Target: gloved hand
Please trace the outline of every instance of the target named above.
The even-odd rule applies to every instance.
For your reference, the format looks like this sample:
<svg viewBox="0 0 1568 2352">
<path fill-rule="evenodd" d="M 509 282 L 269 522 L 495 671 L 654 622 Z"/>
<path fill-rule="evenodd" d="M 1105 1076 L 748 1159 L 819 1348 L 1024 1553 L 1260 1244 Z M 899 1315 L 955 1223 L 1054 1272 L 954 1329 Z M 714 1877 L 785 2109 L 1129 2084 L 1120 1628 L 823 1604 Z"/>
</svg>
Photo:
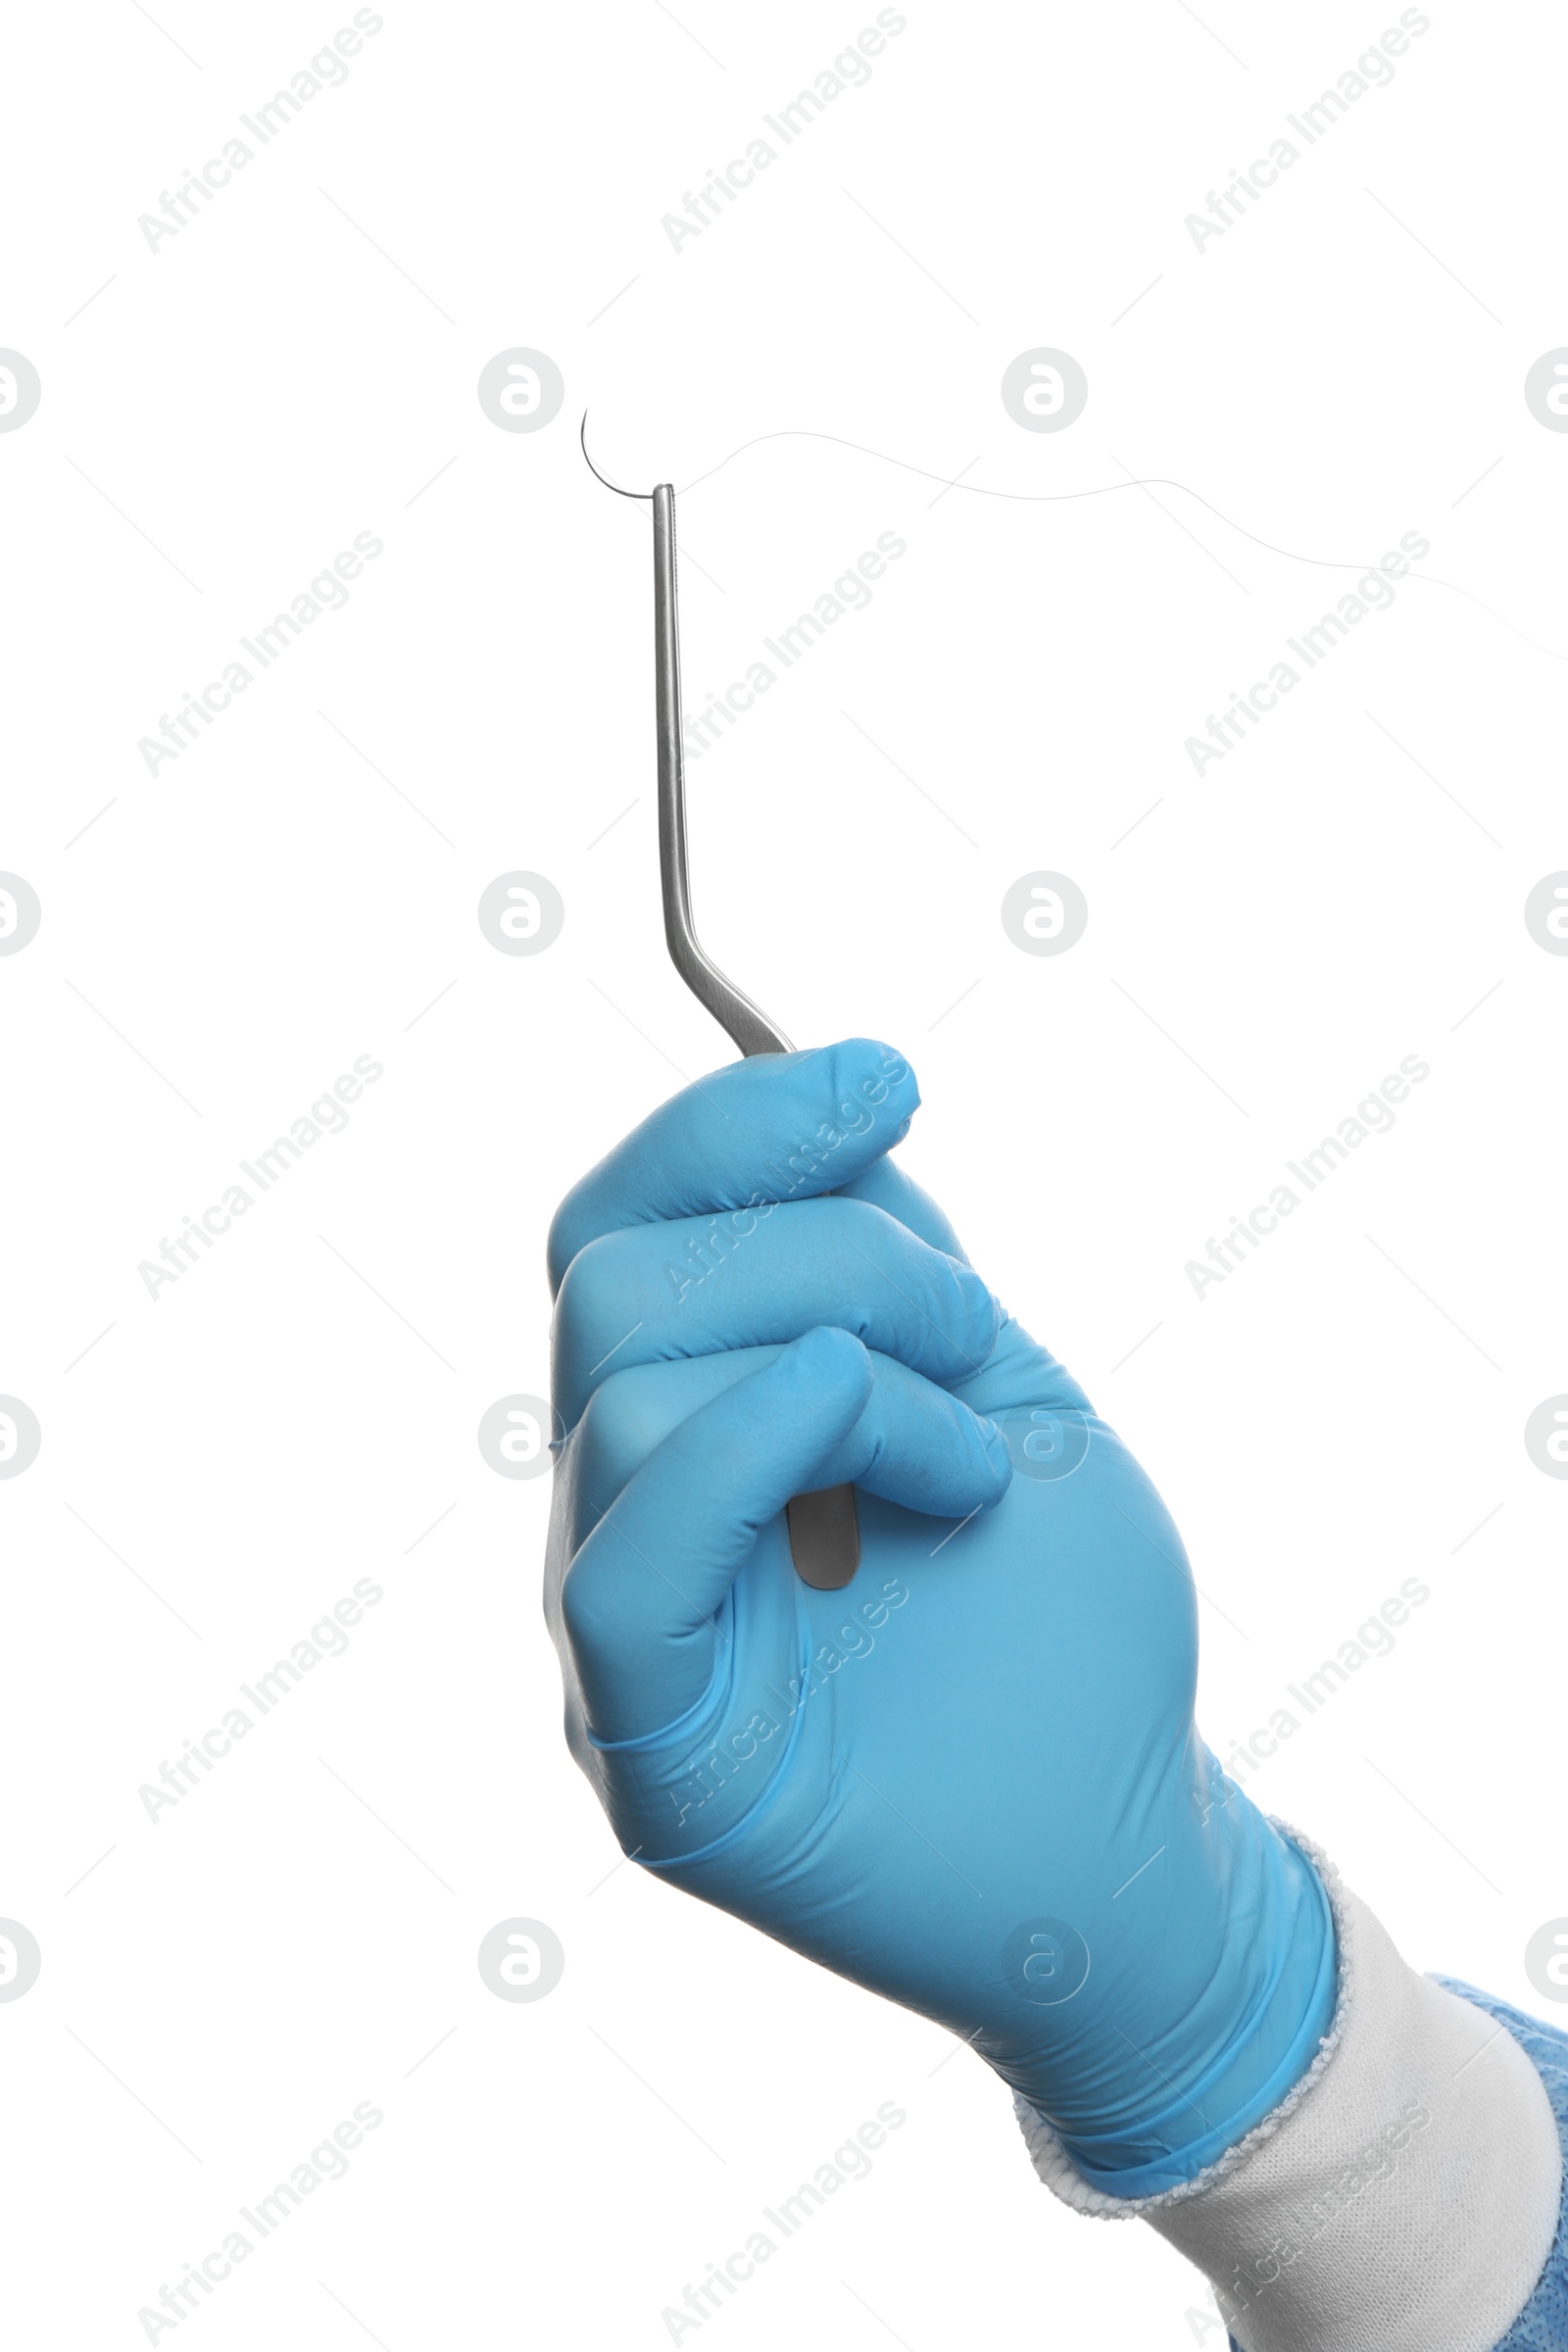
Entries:
<svg viewBox="0 0 1568 2352">
<path fill-rule="evenodd" d="M 568 1739 L 628 1854 L 666 1879 L 966 2038 L 1056 2130 L 1081 2174 L 1119 2196 L 1142 2195 L 1191 2178 L 1277 2103 L 1309 2065 L 1334 2011 L 1333 1923 L 1311 1864 L 1226 1780 L 1195 1729 L 1196 1600 L 1182 1544 L 1149 1481 L 1065 1370 L 996 1303 L 938 1207 L 889 1157 L 919 1102 L 912 1072 L 889 1048 L 854 1042 L 723 1067 L 661 1107 L 570 1192 L 551 1227 L 558 1467 L 545 1605 L 566 1679 Z M 862 1562 L 843 1592 L 812 1592 L 794 1574 L 782 1509 L 790 1495 L 848 1480 L 858 1488 Z M 1020 1216 L 1040 1216 L 1048 1172 L 1003 1173 Z"/>
</svg>

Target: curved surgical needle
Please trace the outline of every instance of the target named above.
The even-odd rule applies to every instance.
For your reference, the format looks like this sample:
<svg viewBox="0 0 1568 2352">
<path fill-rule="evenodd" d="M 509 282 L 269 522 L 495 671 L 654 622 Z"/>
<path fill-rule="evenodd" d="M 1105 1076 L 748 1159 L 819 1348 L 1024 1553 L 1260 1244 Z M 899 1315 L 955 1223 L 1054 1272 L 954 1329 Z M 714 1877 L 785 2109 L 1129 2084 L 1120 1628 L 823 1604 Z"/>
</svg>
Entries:
<svg viewBox="0 0 1568 2352">
<path fill-rule="evenodd" d="M 671 483 L 659 484 L 650 494 L 624 490 L 600 472 L 586 451 L 586 411 L 580 428 L 581 453 L 594 476 L 618 495 L 652 504 L 654 528 L 656 722 L 660 860 L 665 938 L 671 959 L 686 984 L 746 1056 L 793 1051 L 788 1038 L 710 960 L 697 939 L 691 916 L 683 752 L 677 595 L 675 495 Z M 854 1488 L 848 1484 L 793 1497 L 786 1506 L 792 1556 L 802 1580 L 818 1590 L 838 1590 L 849 1583 L 859 1561 L 859 1535 Z"/>
</svg>

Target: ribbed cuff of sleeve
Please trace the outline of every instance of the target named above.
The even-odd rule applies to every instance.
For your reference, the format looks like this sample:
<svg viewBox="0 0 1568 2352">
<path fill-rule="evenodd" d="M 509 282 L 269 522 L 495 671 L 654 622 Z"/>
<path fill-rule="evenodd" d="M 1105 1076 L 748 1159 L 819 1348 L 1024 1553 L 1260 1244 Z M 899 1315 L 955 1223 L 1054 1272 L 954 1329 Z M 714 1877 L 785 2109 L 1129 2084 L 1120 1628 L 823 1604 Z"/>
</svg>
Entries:
<svg viewBox="0 0 1568 2352">
<path fill-rule="evenodd" d="M 1529 2302 L 1553 2246 L 1563 2190 L 1563 2146 L 1544 2083 L 1516 2039 L 1485 2011 L 1407 1967 L 1373 1913 L 1342 1885 L 1327 1856 L 1284 1823 L 1276 1823 L 1311 1859 L 1333 1905 L 1338 1948 L 1338 1994 L 1332 2028 L 1310 2069 L 1272 2113 L 1195 2180 L 1152 2197 L 1118 2198 L 1082 2180 L 1052 2129 L 1021 2099 L 1014 2102 L 1038 2175 L 1064 2203 L 1100 2218 L 1144 2218 L 1206 2275 L 1242 2352 L 1492 2352 Z"/>
</svg>

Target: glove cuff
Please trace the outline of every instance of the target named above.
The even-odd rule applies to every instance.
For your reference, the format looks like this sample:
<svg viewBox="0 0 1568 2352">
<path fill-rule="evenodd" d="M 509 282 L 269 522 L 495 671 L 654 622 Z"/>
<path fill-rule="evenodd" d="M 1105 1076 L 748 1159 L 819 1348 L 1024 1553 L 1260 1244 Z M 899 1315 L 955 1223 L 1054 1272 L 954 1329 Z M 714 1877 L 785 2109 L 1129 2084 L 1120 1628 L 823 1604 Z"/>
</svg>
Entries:
<svg viewBox="0 0 1568 2352">
<path fill-rule="evenodd" d="M 1332 2028 L 1311 2067 L 1272 2113 L 1192 2180 L 1149 2197 L 1119 2198 L 1083 2180 L 1053 2129 L 1021 2097 L 1014 2102 L 1038 2175 L 1064 2203 L 1099 2218 L 1144 2218 L 1210 2278 L 1225 2321 L 1246 2352 L 1489 2352 L 1526 2304 L 1553 2242 L 1562 2186 L 1562 2148 L 1546 2088 L 1517 2041 L 1483 2011 L 1409 1969 L 1371 1911 L 1344 1886 L 1327 1855 L 1286 1824 L 1275 1823 L 1312 1860 L 1334 1910 L 1339 1981 Z"/>
</svg>

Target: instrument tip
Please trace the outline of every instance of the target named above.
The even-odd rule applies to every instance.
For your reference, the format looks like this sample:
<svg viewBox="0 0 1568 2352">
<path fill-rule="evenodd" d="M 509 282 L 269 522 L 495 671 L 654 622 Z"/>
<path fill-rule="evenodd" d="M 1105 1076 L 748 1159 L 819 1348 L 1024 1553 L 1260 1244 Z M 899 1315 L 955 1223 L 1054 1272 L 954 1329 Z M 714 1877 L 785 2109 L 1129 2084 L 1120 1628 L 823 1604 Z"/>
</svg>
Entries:
<svg viewBox="0 0 1568 2352">
<path fill-rule="evenodd" d="M 586 426 L 588 411 L 584 409 L 579 431 L 580 445 L 584 459 L 590 470 L 603 485 L 619 495 L 633 500 L 652 500 L 653 492 L 643 493 L 626 490 L 609 480 L 593 463 L 586 446 Z"/>
</svg>

